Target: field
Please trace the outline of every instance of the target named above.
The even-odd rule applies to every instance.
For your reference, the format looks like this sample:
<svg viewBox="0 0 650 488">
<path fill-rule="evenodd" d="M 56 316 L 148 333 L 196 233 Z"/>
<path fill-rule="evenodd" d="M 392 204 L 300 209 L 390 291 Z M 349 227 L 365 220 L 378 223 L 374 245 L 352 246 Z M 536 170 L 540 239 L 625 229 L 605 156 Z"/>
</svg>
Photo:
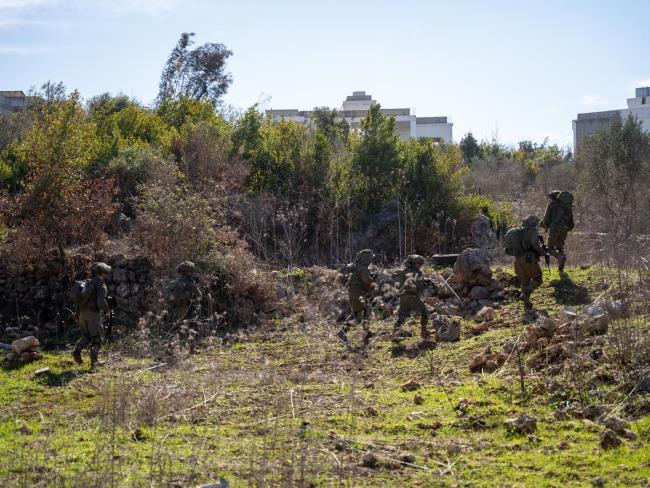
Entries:
<svg viewBox="0 0 650 488">
<path fill-rule="evenodd" d="M 617 324 L 601 342 L 605 359 L 582 368 L 570 366 L 583 358 L 578 351 L 555 376 L 526 367 L 526 358 L 514 354 L 494 373 L 470 374 L 467 364 L 488 345 L 497 350 L 504 341 L 520 339 L 525 325 L 520 303 L 509 299 L 497 311 L 497 318 L 485 333 L 410 354 L 400 354 L 389 339 L 393 320 L 374 320 L 370 326 L 376 333 L 367 351 L 348 351 L 335 336 L 339 324 L 295 315 L 226 339 L 206 339 L 199 348 L 160 349 L 153 355 L 144 353 L 135 335 L 110 344 L 105 366 L 94 372 L 74 364 L 68 351 L 49 351 L 41 361 L 22 367 L 5 366 L 0 372 L 0 478 L 4 486 L 195 486 L 225 479 L 233 486 L 563 486 L 606 485 L 647 486 L 650 478 L 650 418 L 642 415 L 650 409 L 650 397 L 628 393 L 624 373 L 616 363 Z M 620 448 L 603 450 L 598 443 L 603 426 L 579 413 L 589 404 L 604 406 L 608 411 L 631 420 L 637 440 L 625 440 Z M 593 297 L 609 285 L 604 270 L 586 267 L 572 269 L 563 281 Z M 559 307 L 556 292 L 563 282 L 557 274 L 545 271 L 545 286 L 534 295 L 536 307 L 554 315 Z M 504 421 L 524 412 L 538 420 L 533 434 L 518 434 L 505 429 Z M 418 342 L 416 322 L 406 324 L 415 333 L 406 343 Z M 351 342 L 359 342 L 359 329 L 350 333 Z M 407 392 L 402 386 L 410 380 L 416 390 Z M 301 288 L 310 289 L 306 273 Z M 464 319 L 463 327 L 466 331 L 473 323 Z"/>
</svg>

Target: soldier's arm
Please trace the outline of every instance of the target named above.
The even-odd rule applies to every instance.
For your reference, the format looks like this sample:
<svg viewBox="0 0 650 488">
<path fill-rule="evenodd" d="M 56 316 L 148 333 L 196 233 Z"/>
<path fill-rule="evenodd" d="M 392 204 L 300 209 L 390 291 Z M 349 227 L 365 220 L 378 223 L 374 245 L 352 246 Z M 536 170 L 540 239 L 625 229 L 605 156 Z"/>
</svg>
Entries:
<svg viewBox="0 0 650 488">
<path fill-rule="evenodd" d="M 548 228 L 549 223 L 550 219 L 551 209 L 552 204 L 548 204 L 546 208 L 545 213 L 540 223 L 540 227 L 544 228 Z"/>
<path fill-rule="evenodd" d="M 546 254 L 546 253 L 542 247 L 539 239 L 539 235 L 537 231 L 533 230 L 530 234 L 530 239 L 532 247 L 534 252 L 540 256 L 542 256 Z"/>
<path fill-rule="evenodd" d="M 361 280 L 363 284 L 369 287 L 373 285 L 375 281 L 372 277 L 368 268 L 363 268 L 359 274 Z"/>
<path fill-rule="evenodd" d="M 107 313 L 111 310 L 107 301 L 107 296 L 108 294 L 106 285 L 102 283 L 98 288 L 97 293 L 97 307 L 101 310 Z"/>
</svg>

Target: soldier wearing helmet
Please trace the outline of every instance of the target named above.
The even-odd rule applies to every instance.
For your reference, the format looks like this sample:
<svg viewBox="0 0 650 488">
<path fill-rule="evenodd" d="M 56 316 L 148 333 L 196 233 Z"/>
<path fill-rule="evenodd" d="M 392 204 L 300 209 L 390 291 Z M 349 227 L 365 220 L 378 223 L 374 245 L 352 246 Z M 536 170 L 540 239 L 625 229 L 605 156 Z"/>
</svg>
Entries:
<svg viewBox="0 0 650 488">
<path fill-rule="evenodd" d="M 373 288 L 375 281 L 369 270 L 369 266 L 375 257 L 373 251 L 368 248 L 358 252 L 352 264 L 347 266 L 351 270 L 351 274 L 348 286 L 349 290 L 349 299 L 354 321 L 360 323 L 369 316 L 368 297 Z M 347 337 L 346 332 L 349 324 L 346 324 L 337 334 L 342 340 L 347 341 Z"/>
<path fill-rule="evenodd" d="M 558 261 L 558 271 L 563 272 L 567 258 L 564 248 L 568 233 L 574 228 L 573 211 L 573 196 L 570 192 L 555 190 L 548 194 L 550 201 L 546 208 L 544 216 L 539 226 L 548 230 L 548 244 L 549 253 L 555 257 Z"/>
<path fill-rule="evenodd" d="M 532 291 L 541 285 L 543 276 L 541 268 L 539 264 L 540 257 L 546 254 L 540 243 L 538 229 L 539 220 L 535 215 L 530 215 L 521 221 L 522 234 L 521 245 L 522 253 L 515 255 L 514 266 L 516 275 L 519 280 L 522 290 L 520 298 L 523 302 L 526 311 L 532 310 L 533 306 L 530 297 Z"/>
<path fill-rule="evenodd" d="M 174 320 L 181 320 L 190 318 L 197 312 L 202 296 L 195 277 L 196 271 L 196 267 L 192 261 L 183 261 L 177 266 L 176 270 L 179 276 L 168 285 L 167 289 L 172 316 Z"/>
<path fill-rule="evenodd" d="M 430 337 L 427 327 L 429 312 L 426 306 L 419 296 L 426 284 L 422 272 L 421 267 L 425 263 L 425 259 L 419 255 L 409 255 L 403 263 L 399 276 L 400 303 L 398 311 L 398 318 L 394 326 L 393 339 L 398 340 L 399 334 L 401 327 L 408 317 L 415 313 L 420 315 L 420 323 L 422 340 L 426 340 Z"/>
<path fill-rule="evenodd" d="M 77 342 L 73 351 L 73 358 L 77 364 L 82 364 L 82 358 L 81 354 L 83 349 L 86 345 L 90 344 L 90 357 L 91 367 L 95 367 L 98 363 L 98 358 L 101 345 L 102 327 L 101 312 L 109 313 L 110 309 L 107 300 L 108 291 L 105 283 L 111 272 L 111 267 L 103 262 L 96 262 L 91 267 L 91 278 L 88 283 L 89 291 L 89 296 L 83 303 L 79 305 L 78 314 L 78 318 L 82 336 Z"/>
</svg>

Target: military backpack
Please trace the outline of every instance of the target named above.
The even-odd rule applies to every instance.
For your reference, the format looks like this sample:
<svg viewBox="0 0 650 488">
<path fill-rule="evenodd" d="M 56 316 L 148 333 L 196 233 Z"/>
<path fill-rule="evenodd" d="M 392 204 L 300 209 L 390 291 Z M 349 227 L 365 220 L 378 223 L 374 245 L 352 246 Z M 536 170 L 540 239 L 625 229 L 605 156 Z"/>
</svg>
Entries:
<svg viewBox="0 0 650 488">
<path fill-rule="evenodd" d="M 551 216 L 551 226 L 560 228 L 566 230 L 571 230 L 574 228 L 573 211 L 573 207 L 574 197 L 571 192 L 563 191 L 558 194 L 556 201 L 557 205 L 556 209 Z"/>
<path fill-rule="evenodd" d="M 94 295 L 94 287 L 91 279 L 76 281 L 75 282 L 70 292 L 70 298 L 72 302 L 75 306 L 80 307 L 88 304 L 92 299 Z"/>
<path fill-rule="evenodd" d="M 519 256 L 525 254 L 526 250 L 524 247 L 523 242 L 525 235 L 526 230 L 522 226 L 517 228 L 513 228 L 508 231 L 504 237 L 504 250 L 505 254 L 512 256 Z"/>
</svg>

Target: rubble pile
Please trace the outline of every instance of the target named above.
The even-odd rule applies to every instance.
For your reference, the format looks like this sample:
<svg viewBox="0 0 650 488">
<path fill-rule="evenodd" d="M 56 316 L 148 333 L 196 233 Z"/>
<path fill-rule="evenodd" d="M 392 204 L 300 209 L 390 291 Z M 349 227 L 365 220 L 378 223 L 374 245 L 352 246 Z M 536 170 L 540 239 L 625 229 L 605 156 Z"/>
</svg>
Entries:
<svg viewBox="0 0 650 488">
<path fill-rule="evenodd" d="M 13 341 L 10 346 L 10 352 L 5 357 L 5 361 L 13 361 L 25 363 L 34 361 L 40 359 L 42 356 L 38 350 L 40 344 L 37 338 L 33 336 L 29 336 Z"/>
</svg>

